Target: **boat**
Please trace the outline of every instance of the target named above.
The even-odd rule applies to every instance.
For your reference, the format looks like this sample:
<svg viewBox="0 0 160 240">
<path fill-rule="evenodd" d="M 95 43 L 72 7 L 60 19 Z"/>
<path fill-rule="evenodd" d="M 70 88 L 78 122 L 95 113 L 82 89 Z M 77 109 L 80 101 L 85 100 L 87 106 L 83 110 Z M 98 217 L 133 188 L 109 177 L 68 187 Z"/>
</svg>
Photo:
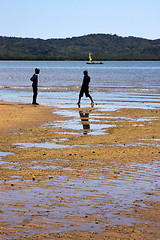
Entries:
<svg viewBox="0 0 160 240">
<path fill-rule="evenodd" d="M 95 62 L 92 60 L 91 53 L 89 53 L 89 61 L 85 63 L 88 64 L 103 64 L 103 62 Z"/>
</svg>

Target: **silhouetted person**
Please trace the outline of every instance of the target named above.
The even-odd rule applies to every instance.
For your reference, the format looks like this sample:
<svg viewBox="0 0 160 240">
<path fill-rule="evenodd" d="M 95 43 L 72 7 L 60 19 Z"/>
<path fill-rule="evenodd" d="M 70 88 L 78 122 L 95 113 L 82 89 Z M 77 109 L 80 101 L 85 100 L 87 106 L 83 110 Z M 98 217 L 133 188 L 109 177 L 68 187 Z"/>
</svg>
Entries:
<svg viewBox="0 0 160 240">
<path fill-rule="evenodd" d="M 85 135 L 89 132 L 90 128 L 89 119 L 89 112 L 79 111 L 79 114 L 82 122 L 83 128 L 83 134 Z"/>
<path fill-rule="evenodd" d="M 82 73 L 84 73 L 84 76 L 83 81 L 79 95 L 79 99 L 77 105 L 78 103 L 78 107 L 80 107 L 81 96 L 82 98 L 84 93 L 85 93 L 85 96 L 90 98 L 91 102 L 91 105 L 93 108 L 94 104 L 93 100 L 90 94 L 89 93 L 89 87 L 90 77 L 88 75 L 88 71 L 86 70 Z"/>
<path fill-rule="evenodd" d="M 34 75 L 32 76 L 30 80 L 34 83 L 32 83 L 33 93 L 33 100 L 32 104 L 39 105 L 36 100 L 37 99 L 38 91 L 38 74 L 40 73 L 40 69 L 36 68 L 35 71 Z"/>
</svg>

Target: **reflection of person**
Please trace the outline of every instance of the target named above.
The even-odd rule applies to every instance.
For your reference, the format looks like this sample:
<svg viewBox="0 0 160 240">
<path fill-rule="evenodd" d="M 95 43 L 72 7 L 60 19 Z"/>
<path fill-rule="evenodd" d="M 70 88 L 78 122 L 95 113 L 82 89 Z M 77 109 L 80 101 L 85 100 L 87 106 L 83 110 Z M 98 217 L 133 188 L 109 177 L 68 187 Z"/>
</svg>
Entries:
<svg viewBox="0 0 160 240">
<path fill-rule="evenodd" d="M 90 94 L 89 93 L 89 87 L 90 77 L 88 75 L 88 71 L 86 70 L 82 73 L 84 73 L 84 76 L 83 81 L 79 95 L 79 99 L 77 105 L 78 103 L 78 107 L 80 107 L 81 96 L 82 98 L 84 93 L 85 93 L 85 96 L 90 98 L 91 102 L 91 105 L 93 108 L 94 104 L 93 100 Z"/>
<path fill-rule="evenodd" d="M 82 122 L 83 128 L 83 134 L 85 135 L 89 132 L 90 128 L 89 119 L 89 112 L 79 111 L 79 114 Z"/>
<path fill-rule="evenodd" d="M 37 99 L 38 91 L 38 74 L 40 73 L 40 69 L 36 68 L 35 71 L 34 75 L 32 76 L 30 80 L 34 83 L 32 83 L 33 93 L 33 100 L 32 104 L 39 105 L 36 100 Z"/>
</svg>

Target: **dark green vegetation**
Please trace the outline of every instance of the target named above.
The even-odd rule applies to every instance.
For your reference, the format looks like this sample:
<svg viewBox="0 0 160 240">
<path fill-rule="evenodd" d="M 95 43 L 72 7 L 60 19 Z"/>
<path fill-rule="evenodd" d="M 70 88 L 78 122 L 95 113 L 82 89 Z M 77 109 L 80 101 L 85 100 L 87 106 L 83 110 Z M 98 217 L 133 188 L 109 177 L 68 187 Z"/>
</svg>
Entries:
<svg viewBox="0 0 160 240">
<path fill-rule="evenodd" d="M 154 40 L 150 40 L 141 38 L 131 37 L 120 37 L 116 35 L 104 34 L 93 34 L 80 37 L 75 37 L 63 39 L 50 39 L 46 40 L 29 38 L 2 37 L 0 37 L 0 59 L 3 60 L 83 60 L 87 61 L 89 52 L 93 53 L 92 54 L 93 60 L 160 60 L 160 39 Z"/>
</svg>

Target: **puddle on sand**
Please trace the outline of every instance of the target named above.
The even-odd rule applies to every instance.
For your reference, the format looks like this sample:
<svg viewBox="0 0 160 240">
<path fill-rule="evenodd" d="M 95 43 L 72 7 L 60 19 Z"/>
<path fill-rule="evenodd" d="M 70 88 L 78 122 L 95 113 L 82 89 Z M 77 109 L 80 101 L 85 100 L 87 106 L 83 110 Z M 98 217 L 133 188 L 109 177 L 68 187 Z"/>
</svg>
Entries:
<svg viewBox="0 0 160 240">
<path fill-rule="evenodd" d="M 2 160 L 2 156 L 3 157 L 14 154 L 15 153 L 7 152 L 0 152 L 0 165 L 3 164 L 9 163 L 7 162 Z"/>
<path fill-rule="evenodd" d="M 143 147 L 147 146 L 160 147 L 160 142 L 159 144 L 160 139 L 157 139 L 154 138 L 150 139 L 140 139 L 138 140 L 142 142 L 137 143 L 136 147 L 137 146 L 141 146 Z"/>
<path fill-rule="evenodd" d="M 83 147 L 89 148 L 92 147 L 101 147 L 105 146 L 103 144 L 99 144 L 79 145 L 78 144 L 74 145 L 65 145 L 61 144 L 61 141 L 53 140 L 52 141 L 54 142 L 37 143 L 16 143 L 12 144 L 15 145 L 19 147 L 20 148 L 29 148 L 33 147 L 40 148 L 49 148 L 47 149 L 54 148 L 58 148 L 56 149 L 62 148 L 66 148 Z M 129 144 L 112 144 L 107 146 L 117 146 L 126 148 L 131 147 L 139 146 L 140 147 L 144 147 L 148 146 L 155 147 L 160 147 L 159 140 L 157 139 L 138 139 L 142 142 L 138 142 Z M 63 139 L 65 140 L 64 142 L 68 139 Z M 150 142 L 145 142 L 145 141 L 149 141 Z M 3 163 L 1 160 L 1 164 Z"/>
<path fill-rule="evenodd" d="M 84 135 L 88 134 L 93 135 L 99 135 L 106 134 L 105 132 L 108 128 L 116 126 L 115 124 L 111 124 L 108 122 L 101 124 L 97 121 L 96 122 L 98 123 L 95 123 L 95 116 L 92 110 L 81 110 L 77 111 L 73 110 L 68 110 L 62 109 L 64 110 L 59 109 L 58 112 L 58 114 L 66 117 L 70 117 L 73 118 L 68 120 L 62 121 L 57 121 L 53 123 L 47 124 L 47 126 L 54 127 L 58 128 L 58 132 L 62 132 L 61 131 L 64 133 L 61 129 L 65 130 L 66 132 L 65 133 L 69 133 L 69 134 L 73 133 L 77 134 L 74 132 L 70 132 L 73 131 L 77 131 L 81 133 L 79 134 L 84 134 Z M 68 132 L 67 131 L 68 129 L 70 131 Z"/>
<path fill-rule="evenodd" d="M 120 225 L 124 224 L 131 225 L 139 221 L 126 214 L 118 214 L 122 211 L 128 213 L 128 211 L 133 210 L 137 204 L 141 207 L 145 207 L 145 201 L 157 201 L 159 197 L 154 194 L 160 185 L 159 172 L 159 162 L 155 162 L 150 164 L 140 164 L 134 163 L 119 166 L 116 162 L 112 165 L 102 169 L 102 171 L 97 172 L 97 169 L 90 170 L 91 178 L 75 178 L 59 175 L 48 176 L 48 179 L 38 179 L 34 181 L 27 181 L 25 182 L 21 179 L 11 181 L 16 185 L 6 190 L 2 189 L 0 190 L 1 196 L 1 210 L 3 213 L 2 220 L 10 227 L 16 228 L 16 226 L 20 229 L 19 236 L 26 233 L 25 226 L 27 229 L 27 236 L 32 236 L 37 233 L 54 233 L 78 230 L 83 230 L 94 232 L 103 230 L 104 225 Z M 90 221 L 90 216 L 95 216 L 99 220 Z M 36 225 L 38 228 L 31 228 L 31 225 Z M 4 184 L 4 188 L 8 184 L 7 180 Z M 57 224 L 54 229 L 52 224 Z M 108 173 L 107 175 L 103 174 L 104 172 Z M 149 224 L 149 220 L 145 222 Z M 11 235 L 9 239 L 13 239 Z M 41 224 L 43 225 L 41 229 Z"/>
<path fill-rule="evenodd" d="M 152 147 L 160 147 L 160 144 L 155 143 L 157 142 L 153 143 L 150 143 L 146 142 L 148 143 L 142 142 L 135 142 L 137 143 L 125 144 L 112 144 L 109 146 L 117 146 L 126 148 L 131 147 L 138 147 L 136 146 L 141 147 L 147 147 L 145 146 L 149 147 L 147 146 Z"/>
<path fill-rule="evenodd" d="M 0 152 L 0 160 L 1 158 L 1 157 L 11 155 L 15 153 L 7 152 Z"/>
<path fill-rule="evenodd" d="M 73 169 L 69 167 L 64 168 L 66 167 L 57 166 L 53 165 L 49 166 L 44 166 L 36 165 L 28 168 L 33 169 L 42 170 L 46 170 L 51 169 L 49 170 L 54 169 L 60 169 L 70 171 L 76 170 L 77 169 Z"/>
<path fill-rule="evenodd" d="M 17 145 L 20 148 L 28 148 L 32 147 L 43 148 L 58 148 L 56 149 L 63 148 L 67 148 L 82 147 L 91 147 L 91 145 L 67 145 L 57 144 L 53 142 L 47 142 L 43 143 L 17 143 L 13 145 Z"/>
<path fill-rule="evenodd" d="M 62 143 L 66 141 L 68 139 L 63 139 L 59 140 L 53 139 L 52 142 L 38 143 L 16 143 L 12 144 L 15 145 L 19 147 L 20 148 L 28 148 L 32 147 L 43 148 L 68 148 L 81 147 L 85 147 L 90 148 L 88 147 L 93 147 L 95 146 L 94 144 L 86 145 L 63 145 Z M 137 146 L 142 147 L 151 146 L 156 147 L 160 147 L 159 140 L 160 142 L 160 139 L 156 139 L 152 138 L 154 139 L 140 139 L 138 140 L 142 142 L 140 142 L 128 144 L 112 144 L 109 146 L 118 146 L 127 148 L 128 147 L 133 147 Z M 99 147 L 104 146 L 103 144 L 96 144 L 96 147 Z M 6 163 L 5 161 L 1 161 L 0 164 Z M 4 156 L 6 156 L 7 154 L 6 152 Z M 7 155 L 11 154 L 13 153 L 8 153 L 9 154 Z M 148 142 L 145 142 L 146 141 Z"/>
<path fill-rule="evenodd" d="M 53 127 L 57 128 L 59 132 L 63 132 L 62 129 L 66 131 L 68 134 L 67 130 L 68 130 L 70 134 L 76 131 L 80 131 L 80 133 L 86 135 L 86 134 L 95 135 L 99 135 L 106 134 L 107 129 L 112 127 L 116 127 L 116 122 L 127 122 L 142 125 L 143 122 L 147 122 L 151 123 L 154 121 L 160 119 L 157 117 L 143 117 L 145 118 L 139 117 L 138 118 L 132 117 L 117 117 L 105 116 L 107 115 L 100 113 L 95 113 L 97 112 L 93 109 L 89 110 L 90 109 L 80 109 L 79 111 L 75 111 L 75 109 L 58 109 L 58 114 L 66 117 L 70 117 L 71 119 L 63 121 L 59 121 L 55 122 L 52 124 L 47 124 L 47 126 Z"/>
<path fill-rule="evenodd" d="M 18 146 L 20 148 L 29 148 L 33 147 L 42 148 L 70 148 L 73 146 L 67 145 L 58 144 L 54 142 L 46 142 L 44 143 L 15 143 L 14 145 Z"/>
<path fill-rule="evenodd" d="M 20 148 L 29 148 L 33 147 L 42 148 L 57 148 L 57 149 L 62 148 L 66 148 L 83 147 L 87 147 L 87 148 L 95 146 L 95 145 L 91 144 L 87 145 L 81 145 L 75 144 L 76 145 L 71 144 L 73 145 L 62 144 L 69 139 L 65 138 L 67 139 L 62 138 L 64 139 L 52 139 L 52 142 L 36 143 L 16 143 L 12 144 L 15 145 L 19 147 Z M 99 146 L 104 146 L 101 144 L 96 144 L 96 147 Z"/>
</svg>

